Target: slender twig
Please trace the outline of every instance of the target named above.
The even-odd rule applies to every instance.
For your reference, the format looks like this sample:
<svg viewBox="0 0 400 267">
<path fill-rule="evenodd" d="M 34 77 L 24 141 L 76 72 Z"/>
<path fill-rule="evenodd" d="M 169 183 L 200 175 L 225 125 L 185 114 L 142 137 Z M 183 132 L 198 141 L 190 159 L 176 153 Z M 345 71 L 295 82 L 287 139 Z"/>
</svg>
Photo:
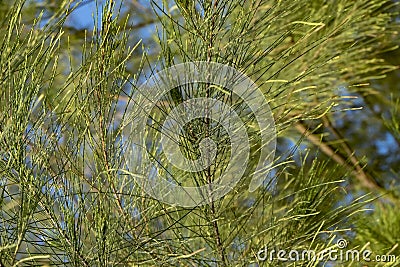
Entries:
<svg viewBox="0 0 400 267">
<path fill-rule="evenodd" d="M 321 140 L 321 138 L 311 132 L 303 123 L 300 122 L 295 124 L 295 129 L 303 135 L 312 143 L 318 147 L 324 153 L 338 163 L 342 165 L 351 170 L 353 174 L 360 182 L 364 187 L 371 189 L 378 190 L 380 191 L 382 188 L 365 170 L 360 167 L 358 161 L 354 163 L 354 157 L 351 165 L 347 159 L 336 151 L 330 146 Z"/>
</svg>

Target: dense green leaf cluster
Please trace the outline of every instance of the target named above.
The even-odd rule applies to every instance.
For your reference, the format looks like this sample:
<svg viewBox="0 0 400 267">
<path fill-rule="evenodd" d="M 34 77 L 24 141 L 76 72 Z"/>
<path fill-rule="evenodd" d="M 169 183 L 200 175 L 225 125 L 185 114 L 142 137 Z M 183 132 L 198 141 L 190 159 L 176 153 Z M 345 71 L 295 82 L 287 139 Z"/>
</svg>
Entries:
<svg viewBox="0 0 400 267">
<path fill-rule="evenodd" d="M 398 2 L 387 0 L 275 0 L 207 0 L 185 1 L 153 0 L 149 3 L 138 1 L 96 1 L 92 29 L 75 28 L 69 17 L 92 1 L 0 1 L 0 266 L 324 266 L 395 266 L 399 264 L 400 222 L 396 213 L 399 202 L 400 146 L 398 64 L 390 55 L 398 55 Z M 192 61 L 219 62 L 236 68 L 256 82 L 269 102 L 277 126 L 278 145 L 272 171 L 262 188 L 250 193 L 248 187 L 260 154 L 260 127 L 244 103 L 230 92 L 207 84 L 181 86 L 171 91 L 152 111 L 152 120 L 162 121 L 166 114 L 195 91 L 204 97 L 212 97 L 231 104 L 246 123 L 252 153 L 243 180 L 225 197 L 211 204 L 193 208 L 171 206 L 151 198 L 136 184 L 126 163 L 127 151 L 124 123 L 137 86 L 155 72 L 178 63 Z M 335 244 L 338 237 L 346 237 L 351 248 L 370 249 L 374 255 L 392 254 L 397 256 L 397 261 L 385 265 L 374 262 L 327 262 L 323 260 L 292 262 L 262 261 L 256 257 L 261 249 L 312 249 L 318 253 Z M 223 132 L 214 133 L 208 121 L 194 120 L 182 135 L 182 147 L 192 158 L 198 151 L 198 141 L 212 132 L 219 138 L 217 162 L 204 173 L 188 174 L 169 165 L 165 157 L 161 154 L 162 175 L 181 183 L 202 184 L 218 179 L 232 154 Z M 148 153 L 159 156 L 160 130 L 155 126 L 145 130 Z"/>
</svg>

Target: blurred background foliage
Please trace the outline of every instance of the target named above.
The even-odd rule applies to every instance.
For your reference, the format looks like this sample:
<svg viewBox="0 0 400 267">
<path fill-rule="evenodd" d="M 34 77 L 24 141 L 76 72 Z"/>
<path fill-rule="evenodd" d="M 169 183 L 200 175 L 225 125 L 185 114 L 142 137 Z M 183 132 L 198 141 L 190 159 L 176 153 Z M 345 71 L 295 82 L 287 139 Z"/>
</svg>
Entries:
<svg viewBox="0 0 400 267">
<path fill-rule="evenodd" d="M 102 1 L 0 0 L 0 194 L 0 266 L 309 266 L 397 266 L 400 262 L 400 224 L 398 210 L 400 203 L 400 66 L 398 1 L 337 0 L 287 1 L 253 0 L 249 1 L 207 0 Z M 275 167 L 263 188 L 251 193 L 247 191 L 249 176 L 222 200 L 211 205 L 189 209 L 165 205 L 145 195 L 124 170 L 124 152 L 121 123 L 135 88 L 154 72 L 177 63 L 196 60 L 214 61 L 230 65 L 246 73 L 258 84 L 270 103 L 276 121 L 278 140 Z M 392 263 L 307 261 L 303 262 L 259 261 L 256 256 L 260 249 L 313 249 L 320 251 L 336 242 L 339 237 L 346 238 L 350 248 L 370 249 L 374 255 L 394 254 L 398 260 Z M 259 142 L 255 133 L 252 140 L 256 148 Z M 257 159 L 257 148 L 252 156 Z"/>
</svg>

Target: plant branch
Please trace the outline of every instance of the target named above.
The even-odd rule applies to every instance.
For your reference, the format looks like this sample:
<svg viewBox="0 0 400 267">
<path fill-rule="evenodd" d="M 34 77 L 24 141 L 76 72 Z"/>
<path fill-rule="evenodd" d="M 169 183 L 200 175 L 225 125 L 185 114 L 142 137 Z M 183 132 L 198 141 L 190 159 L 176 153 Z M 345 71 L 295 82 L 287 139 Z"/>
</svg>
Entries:
<svg viewBox="0 0 400 267">
<path fill-rule="evenodd" d="M 295 129 L 300 133 L 306 137 L 309 141 L 315 145 L 324 153 L 331 158 L 336 162 L 348 169 L 352 170 L 352 174 L 358 179 L 362 186 L 375 191 L 380 191 L 384 190 L 373 178 L 370 174 L 365 171 L 360 165 L 359 162 L 347 144 L 346 148 L 346 152 L 351 152 L 347 154 L 351 163 L 348 162 L 348 159 L 336 151 L 330 146 L 321 140 L 321 138 L 311 132 L 303 123 L 300 122 L 295 125 Z"/>
</svg>

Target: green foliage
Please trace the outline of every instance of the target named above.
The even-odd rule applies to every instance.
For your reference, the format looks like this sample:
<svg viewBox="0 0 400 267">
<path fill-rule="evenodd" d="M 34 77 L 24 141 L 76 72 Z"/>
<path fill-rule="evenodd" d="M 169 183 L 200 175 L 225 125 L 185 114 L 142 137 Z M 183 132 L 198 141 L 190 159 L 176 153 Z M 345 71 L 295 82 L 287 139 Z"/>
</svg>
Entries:
<svg viewBox="0 0 400 267">
<path fill-rule="evenodd" d="M 399 200 L 397 158 L 382 162 L 390 166 L 380 179 L 370 167 L 374 152 L 365 149 L 365 141 L 350 139 L 358 117 L 343 116 L 371 103 L 371 94 L 378 95 L 380 100 L 374 103 L 385 110 L 374 119 L 384 127 L 380 134 L 390 133 L 399 144 L 398 91 L 378 85 L 376 79 L 398 68 L 383 59 L 390 53 L 396 53 L 398 23 L 395 2 L 387 0 L 345 0 L 331 1 L 271 0 L 155 1 L 145 5 L 137 1 L 98 1 L 92 30 L 75 29 L 67 23 L 70 15 L 81 7 L 67 0 L 46 2 L 17 0 L 13 2 L 0 0 L 0 207 L 0 266 L 307 266 L 328 266 L 324 260 L 295 262 L 259 261 L 256 254 L 262 249 L 314 249 L 317 253 L 333 246 L 337 237 L 346 236 L 352 246 L 371 249 L 375 254 L 398 254 L 400 222 L 395 208 Z M 251 145 L 251 158 L 244 179 L 221 200 L 194 209 L 167 205 L 148 196 L 135 184 L 131 170 L 127 170 L 123 123 L 137 85 L 152 73 L 177 63 L 200 60 L 227 64 L 243 72 L 255 81 L 269 101 L 277 125 L 278 145 L 273 171 L 263 186 L 254 192 L 248 192 L 248 185 L 260 154 L 259 125 L 240 100 L 234 100 L 221 88 L 199 85 L 199 94 L 230 102 L 245 121 Z M 187 175 L 190 183 L 200 183 L 217 179 L 229 159 L 229 143 L 220 142 L 216 171 L 205 176 Z M 195 87 L 175 88 L 153 111 L 156 120 L 187 98 L 185 91 Z M 196 150 L 196 142 L 210 130 L 210 125 L 197 119 L 182 137 L 187 149 Z M 160 134 L 156 128 L 147 131 L 149 151 L 157 152 Z M 155 32 L 143 34 L 152 25 L 156 26 Z M 183 174 L 176 171 L 174 178 L 179 181 Z M 365 205 L 373 205 L 374 211 L 365 211 Z M 164 161 L 165 172 L 172 170 Z M 359 263 L 336 263 L 345 266 Z M 394 101 L 386 99 L 390 92 Z"/>
</svg>

